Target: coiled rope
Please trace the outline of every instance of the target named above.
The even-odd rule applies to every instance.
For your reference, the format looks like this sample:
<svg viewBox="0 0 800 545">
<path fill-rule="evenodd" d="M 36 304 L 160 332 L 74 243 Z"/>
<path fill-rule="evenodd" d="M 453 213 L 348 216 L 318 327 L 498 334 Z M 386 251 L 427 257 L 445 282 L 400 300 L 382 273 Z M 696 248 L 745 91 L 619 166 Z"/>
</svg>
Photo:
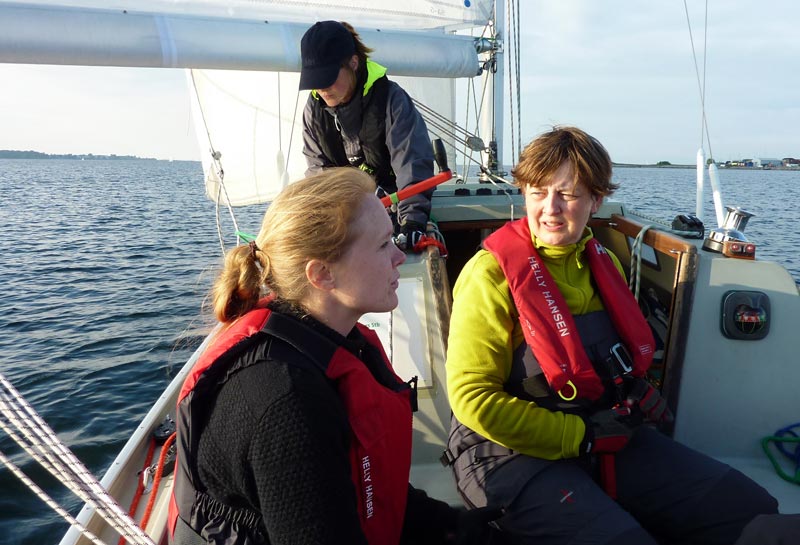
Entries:
<svg viewBox="0 0 800 545">
<path fill-rule="evenodd" d="M 629 289 L 633 294 L 635 299 L 639 301 L 639 296 L 641 277 L 641 269 L 642 249 L 644 237 L 648 230 L 655 227 L 654 223 L 643 226 L 635 238 L 632 244 L 631 251 Z"/>
<path fill-rule="evenodd" d="M 629 288 L 638 302 L 641 280 L 641 272 L 642 250 L 646 233 L 650 230 L 657 230 L 669 233 L 675 235 L 688 238 L 702 238 L 702 234 L 696 231 L 689 231 L 679 230 L 669 227 L 660 220 L 635 211 L 636 215 L 645 220 L 651 222 L 644 224 L 631 244 L 631 253 L 629 283 Z"/>
<path fill-rule="evenodd" d="M 141 523 L 141 527 L 146 527 L 151 515 L 157 496 L 158 489 L 162 478 L 165 467 L 166 460 L 169 454 L 170 448 L 176 439 L 176 433 L 172 433 L 163 445 L 160 453 L 156 471 L 153 481 L 152 487 L 152 491 L 144 512 Z"/>
<path fill-rule="evenodd" d="M 28 454 L 83 501 L 90 506 L 116 531 L 130 543 L 136 545 L 154 545 L 153 540 L 136 524 L 69 449 L 59 440 L 53 431 L 4 376 L 0 375 L 0 427 Z M 52 508 L 55 503 L 38 486 L 30 487 L 31 480 L 3 455 L 2 462 Z M 61 508 L 53 508 L 67 521 L 94 543 L 103 543 L 72 517 Z"/>
<path fill-rule="evenodd" d="M 128 513 L 130 517 L 135 519 L 135 515 L 140 501 L 145 489 L 145 485 L 144 470 L 142 472 L 142 476 L 137 485 L 137 489 L 131 502 L 131 505 Z M 148 451 L 145 458 L 144 467 L 146 468 L 150 466 L 155 451 L 156 443 L 155 438 L 151 437 L 148 448 Z M 125 545 L 125 537 L 120 536 L 118 543 L 118 545 Z M 146 524 L 143 520 L 142 527 L 146 527 Z"/>
<path fill-rule="evenodd" d="M 763 438 L 761 442 L 762 447 L 769 460 L 780 477 L 789 482 L 796 484 L 800 484 L 800 437 L 794 430 L 800 427 L 800 422 L 779 429 L 773 435 Z M 769 448 L 773 442 L 777 450 L 793 463 L 793 475 L 784 470 Z M 791 444 L 793 447 L 791 451 L 787 450 L 787 444 Z"/>
</svg>

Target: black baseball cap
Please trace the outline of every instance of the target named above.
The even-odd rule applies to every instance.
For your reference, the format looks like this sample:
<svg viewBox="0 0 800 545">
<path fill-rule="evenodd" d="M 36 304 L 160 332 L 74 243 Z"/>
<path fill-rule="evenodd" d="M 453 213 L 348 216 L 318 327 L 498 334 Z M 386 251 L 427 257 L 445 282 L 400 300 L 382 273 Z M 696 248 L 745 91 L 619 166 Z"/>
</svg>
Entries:
<svg viewBox="0 0 800 545">
<path fill-rule="evenodd" d="M 299 90 L 312 89 L 324 89 L 331 86 L 336 80 L 343 60 L 355 54 L 355 44 L 353 36 L 349 30 L 338 21 L 323 21 L 316 23 L 307 30 L 301 41 L 301 52 L 302 66 L 299 86 Z"/>
</svg>

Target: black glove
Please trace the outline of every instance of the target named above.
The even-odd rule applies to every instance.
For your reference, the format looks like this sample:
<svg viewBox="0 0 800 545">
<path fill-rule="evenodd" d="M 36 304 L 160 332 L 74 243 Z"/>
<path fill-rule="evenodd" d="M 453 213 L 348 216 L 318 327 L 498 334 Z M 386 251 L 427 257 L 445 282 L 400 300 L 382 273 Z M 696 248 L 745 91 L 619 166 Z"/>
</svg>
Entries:
<svg viewBox="0 0 800 545">
<path fill-rule="evenodd" d="M 426 234 L 426 226 L 413 221 L 405 221 L 400 228 L 400 233 L 395 239 L 397 246 L 404 251 L 414 251 L 414 248 Z"/>
<path fill-rule="evenodd" d="M 626 399 L 626 405 L 630 408 L 638 407 L 642 412 L 646 420 L 658 424 L 666 424 L 674 422 L 674 417 L 667 405 L 666 401 L 660 394 L 656 388 L 643 378 L 635 378 L 629 387 Z"/>
<path fill-rule="evenodd" d="M 446 543 L 454 545 L 487 545 L 492 543 L 492 535 L 499 530 L 489 524 L 504 515 L 503 508 L 486 507 L 469 510 L 458 509 L 458 511 L 456 531 L 448 536 Z"/>
<path fill-rule="evenodd" d="M 583 419 L 586 426 L 586 431 L 580 447 L 581 454 L 598 453 L 614 453 L 620 451 L 628 442 L 635 429 L 630 417 L 631 413 L 629 408 L 623 406 L 599 411 Z"/>
</svg>

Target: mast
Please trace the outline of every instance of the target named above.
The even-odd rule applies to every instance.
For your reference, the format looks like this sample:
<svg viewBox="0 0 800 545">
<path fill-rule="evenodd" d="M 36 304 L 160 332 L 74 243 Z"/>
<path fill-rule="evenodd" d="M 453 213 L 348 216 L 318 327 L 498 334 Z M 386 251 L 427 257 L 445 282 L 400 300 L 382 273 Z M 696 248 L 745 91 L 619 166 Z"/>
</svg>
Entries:
<svg viewBox="0 0 800 545">
<path fill-rule="evenodd" d="M 483 86 L 484 90 L 481 107 L 481 115 L 479 133 L 483 141 L 487 143 L 487 151 L 481 154 L 483 167 L 493 173 L 498 173 L 499 167 L 499 158 L 502 158 L 502 122 L 504 118 L 504 101 L 503 88 L 505 77 L 503 39 L 505 35 L 505 3 L 501 0 L 494 5 L 494 20 L 490 22 L 492 29 L 492 49 L 488 52 L 488 56 L 483 73 L 484 81 Z M 481 174 L 481 181 L 487 179 L 485 175 Z"/>
</svg>

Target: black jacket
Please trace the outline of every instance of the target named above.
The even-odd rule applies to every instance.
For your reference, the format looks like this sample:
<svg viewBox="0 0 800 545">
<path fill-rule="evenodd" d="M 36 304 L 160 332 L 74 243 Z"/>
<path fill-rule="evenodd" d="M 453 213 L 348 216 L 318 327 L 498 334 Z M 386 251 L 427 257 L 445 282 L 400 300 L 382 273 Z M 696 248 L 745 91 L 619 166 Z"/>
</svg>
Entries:
<svg viewBox="0 0 800 545">
<path fill-rule="evenodd" d="M 433 152 L 425 123 L 408 94 L 396 83 L 387 79 L 384 67 L 368 60 L 365 68 L 359 70 L 355 93 L 348 103 L 330 109 L 314 91 L 310 92 L 303 116 L 304 153 L 308 166 L 307 175 L 332 166 L 359 166 L 363 161 L 374 173 L 378 184 L 387 192 L 392 192 L 433 176 Z M 399 204 L 399 220 L 401 224 L 407 220 L 423 225 L 427 223 L 430 213 L 430 200 L 433 190 L 409 198 Z"/>
<path fill-rule="evenodd" d="M 349 427 L 347 414 L 338 392 L 321 371 L 309 366 L 299 365 L 289 357 L 276 359 L 274 350 L 270 354 L 270 344 L 262 342 L 241 354 L 229 369 L 226 378 L 212 399 L 208 399 L 209 415 L 207 424 L 200 436 L 197 455 L 198 474 L 207 494 L 227 507 L 261 514 L 253 533 L 268 537 L 264 543 L 278 544 L 285 543 L 366 544 L 356 509 L 355 489 L 352 482 L 349 455 Z M 410 486 L 402 543 L 442 543 L 444 534 L 455 527 L 455 511 L 445 503 L 434 500 Z M 383 362 L 369 362 L 370 358 L 380 358 L 380 354 L 366 349 L 367 341 L 356 331 L 346 339 L 310 317 L 301 317 L 288 307 L 279 305 L 275 310 L 291 315 L 309 329 L 310 336 L 322 335 L 360 356 L 371 369 L 381 367 Z M 301 510 L 296 509 L 298 504 L 306 506 Z"/>
</svg>

